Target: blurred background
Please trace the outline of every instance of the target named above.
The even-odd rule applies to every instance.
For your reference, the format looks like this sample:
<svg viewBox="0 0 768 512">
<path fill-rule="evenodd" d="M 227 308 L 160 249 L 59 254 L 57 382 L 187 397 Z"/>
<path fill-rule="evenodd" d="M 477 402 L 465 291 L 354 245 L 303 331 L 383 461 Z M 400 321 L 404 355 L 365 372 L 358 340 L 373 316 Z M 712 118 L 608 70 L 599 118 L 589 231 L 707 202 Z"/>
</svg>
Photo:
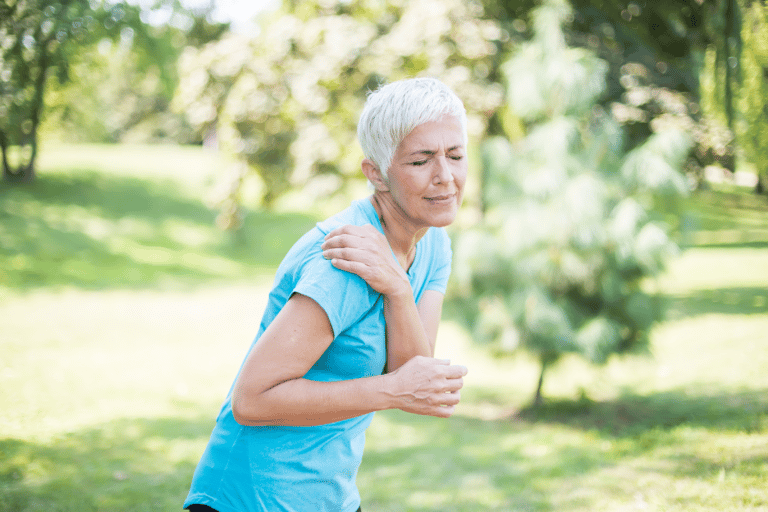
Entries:
<svg viewBox="0 0 768 512">
<path fill-rule="evenodd" d="M 354 131 L 367 92 L 383 83 L 411 76 L 437 76 L 455 90 L 469 110 L 470 176 L 461 215 L 450 229 L 454 264 L 436 354 L 469 367 L 462 403 L 450 421 L 386 411 L 373 420 L 358 481 L 365 511 L 768 511 L 768 38 L 768 6 L 754 0 L 541 0 L 342 0 L 131 0 L 0 0 L 0 413 L 0 511 L 179 511 L 220 405 L 258 327 L 273 273 L 288 248 L 316 222 L 370 193 L 359 170 L 362 155 Z"/>
</svg>

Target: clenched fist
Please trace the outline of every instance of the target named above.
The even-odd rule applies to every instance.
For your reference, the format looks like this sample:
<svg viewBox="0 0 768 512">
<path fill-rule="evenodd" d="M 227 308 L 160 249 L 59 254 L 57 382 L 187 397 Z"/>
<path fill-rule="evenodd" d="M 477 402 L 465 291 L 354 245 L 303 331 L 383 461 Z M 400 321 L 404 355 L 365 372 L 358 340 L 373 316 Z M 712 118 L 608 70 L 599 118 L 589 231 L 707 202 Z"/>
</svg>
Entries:
<svg viewBox="0 0 768 512">
<path fill-rule="evenodd" d="M 463 378 L 467 373 L 467 367 L 459 365 L 450 365 L 450 361 L 420 356 L 416 356 L 395 371 L 389 374 L 390 384 L 388 391 L 395 402 L 395 408 L 412 413 L 446 418 L 451 416 L 460 400 L 460 390 L 463 385 Z"/>
</svg>

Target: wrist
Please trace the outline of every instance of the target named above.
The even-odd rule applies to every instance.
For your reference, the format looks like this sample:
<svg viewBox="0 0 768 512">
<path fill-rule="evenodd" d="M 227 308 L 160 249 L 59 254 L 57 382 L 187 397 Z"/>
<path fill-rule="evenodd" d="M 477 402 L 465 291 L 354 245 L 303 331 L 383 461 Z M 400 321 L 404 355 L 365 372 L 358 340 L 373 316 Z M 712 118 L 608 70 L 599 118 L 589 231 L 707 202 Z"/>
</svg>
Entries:
<svg viewBox="0 0 768 512">
<path fill-rule="evenodd" d="M 413 292 L 409 281 L 405 278 L 398 286 L 394 287 L 390 292 L 384 293 L 384 297 L 390 301 L 402 301 L 408 299 L 413 302 Z"/>
<path fill-rule="evenodd" d="M 382 382 L 381 387 L 381 392 L 385 406 L 384 409 L 399 409 L 398 394 L 396 391 L 396 385 L 397 385 L 395 372 L 392 372 L 381 375 Z"/>
</svg>

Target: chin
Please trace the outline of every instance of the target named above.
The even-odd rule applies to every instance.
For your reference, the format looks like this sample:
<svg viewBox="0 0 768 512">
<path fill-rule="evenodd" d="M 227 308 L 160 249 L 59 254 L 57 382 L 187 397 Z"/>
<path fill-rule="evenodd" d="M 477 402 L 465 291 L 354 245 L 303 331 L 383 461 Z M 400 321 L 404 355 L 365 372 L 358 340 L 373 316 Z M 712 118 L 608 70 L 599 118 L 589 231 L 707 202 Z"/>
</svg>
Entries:
<svg viewBox="0 0 768 512">
<path fill-rule="evenodd" d="M 430 226 L 435 227 L 447 227 L 455 221 L 456 216 L 455 212 L 450 215 L 444 215 L 433 219 Z"/>
</svg>

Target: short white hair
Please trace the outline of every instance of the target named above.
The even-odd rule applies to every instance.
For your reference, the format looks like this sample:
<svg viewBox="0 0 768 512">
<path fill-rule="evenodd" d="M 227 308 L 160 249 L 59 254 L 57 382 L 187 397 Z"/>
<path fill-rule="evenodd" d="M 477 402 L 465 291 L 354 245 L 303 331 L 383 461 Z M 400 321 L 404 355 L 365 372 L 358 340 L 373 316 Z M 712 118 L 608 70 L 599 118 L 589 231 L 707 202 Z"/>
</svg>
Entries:
<svg viewBox="0 0 768 512">
<path fill-rule="evenodd" d="M 365 157 L 372 160 L 385 178 L 397 148 L 404 138 L 415 128 L 423 123 L 437 121 L 447 115 L 456 117 L 460 121 L 465 147 L 467 143 L 466 111 L 462 102 L 451 89 L 437 79 L 431 78 L 411 78 L 383 85 L 369 94 L 358 123 L 358 138 Z"/>
</svg>

